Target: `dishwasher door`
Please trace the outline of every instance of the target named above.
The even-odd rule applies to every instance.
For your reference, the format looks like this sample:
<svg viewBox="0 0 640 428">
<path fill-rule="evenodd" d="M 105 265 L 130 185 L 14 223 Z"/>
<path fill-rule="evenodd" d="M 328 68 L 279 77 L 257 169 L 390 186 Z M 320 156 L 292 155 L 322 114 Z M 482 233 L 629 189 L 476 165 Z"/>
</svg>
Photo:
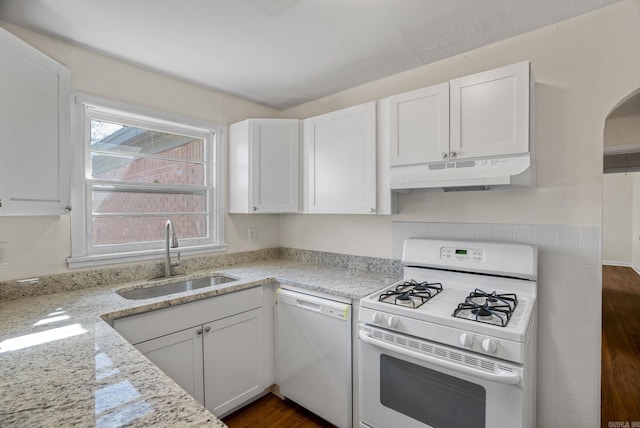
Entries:
<svg viewBox="0 0 640 428">
<path fill-rule="evenodd" d="M 277 292 L 276 321 L 276 374 L 281 394 L 335 425 L 342 428 L 352 427 L 352 408 L 351 305 L 280 288 Z"/>
</svg>

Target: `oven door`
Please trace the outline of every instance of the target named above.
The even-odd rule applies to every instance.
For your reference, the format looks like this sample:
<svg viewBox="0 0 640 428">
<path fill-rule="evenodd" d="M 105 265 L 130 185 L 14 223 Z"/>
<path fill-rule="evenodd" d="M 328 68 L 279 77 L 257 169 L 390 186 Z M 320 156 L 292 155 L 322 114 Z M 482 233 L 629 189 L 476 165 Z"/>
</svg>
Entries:
<svg viewBox="0 0 640 428">
<path fill-rule="evenodd" d="M 475 428 L 479 427 L 496 428 L 528 427 L 530 423 L 524 423 L 522 367 L 514 364 L 403 335 L 367 325 L 362 323 L 359 328 L 360 346 L 360 426 L 379 428 L 393 427 L 414 428 L 437 427 Z"/>
</svg>

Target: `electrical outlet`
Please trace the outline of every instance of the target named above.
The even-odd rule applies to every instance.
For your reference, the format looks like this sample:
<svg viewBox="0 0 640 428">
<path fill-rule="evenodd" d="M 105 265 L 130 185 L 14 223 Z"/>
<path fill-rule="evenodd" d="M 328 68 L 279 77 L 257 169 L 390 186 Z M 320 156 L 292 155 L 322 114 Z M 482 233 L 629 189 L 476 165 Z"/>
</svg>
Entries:
<svg viewBox="0 0 640 428">
<path fill-rule="evenodd" d="M 251 242 L 256 241 L 257 237 L 257 229 L 254 227 L 249 227 L 248 230 L 248 241 Z"/>
</svg>

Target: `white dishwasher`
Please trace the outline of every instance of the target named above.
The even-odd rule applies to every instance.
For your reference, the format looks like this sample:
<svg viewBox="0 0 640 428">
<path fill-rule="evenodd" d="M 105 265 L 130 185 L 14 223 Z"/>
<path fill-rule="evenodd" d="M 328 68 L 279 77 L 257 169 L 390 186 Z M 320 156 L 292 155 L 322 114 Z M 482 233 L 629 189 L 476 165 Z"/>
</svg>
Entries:
<svg viewBox="0 0 640 428">
<path fill-rule="evenodd" d="M 277 291 L 276 322 L 276 373 L 281 393 L 286 397 L 339 427 L 348 428 L 352 426 L 351 304 L 349 304 L 281 288 Z"/>
</svg>

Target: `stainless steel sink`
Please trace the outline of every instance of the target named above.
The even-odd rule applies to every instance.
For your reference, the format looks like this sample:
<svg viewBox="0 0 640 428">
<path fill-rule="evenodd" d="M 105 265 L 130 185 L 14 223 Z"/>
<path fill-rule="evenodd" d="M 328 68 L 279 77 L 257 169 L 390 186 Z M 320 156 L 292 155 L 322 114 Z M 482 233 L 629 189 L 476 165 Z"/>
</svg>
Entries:
<svg viewBox="0 0 640 428">
<path fill-rule="evenodd" d="M 216 275 L 209 277 L 182 281 L 174 283 L 145 288 L 126 291 L 117 291 L 118 294 L 127 299 L 134 300 L 145 299 L 163 296 L 206 287 L 222 284 L 234 281 L 237 279 L 221 275 Z"/>
</svg>

